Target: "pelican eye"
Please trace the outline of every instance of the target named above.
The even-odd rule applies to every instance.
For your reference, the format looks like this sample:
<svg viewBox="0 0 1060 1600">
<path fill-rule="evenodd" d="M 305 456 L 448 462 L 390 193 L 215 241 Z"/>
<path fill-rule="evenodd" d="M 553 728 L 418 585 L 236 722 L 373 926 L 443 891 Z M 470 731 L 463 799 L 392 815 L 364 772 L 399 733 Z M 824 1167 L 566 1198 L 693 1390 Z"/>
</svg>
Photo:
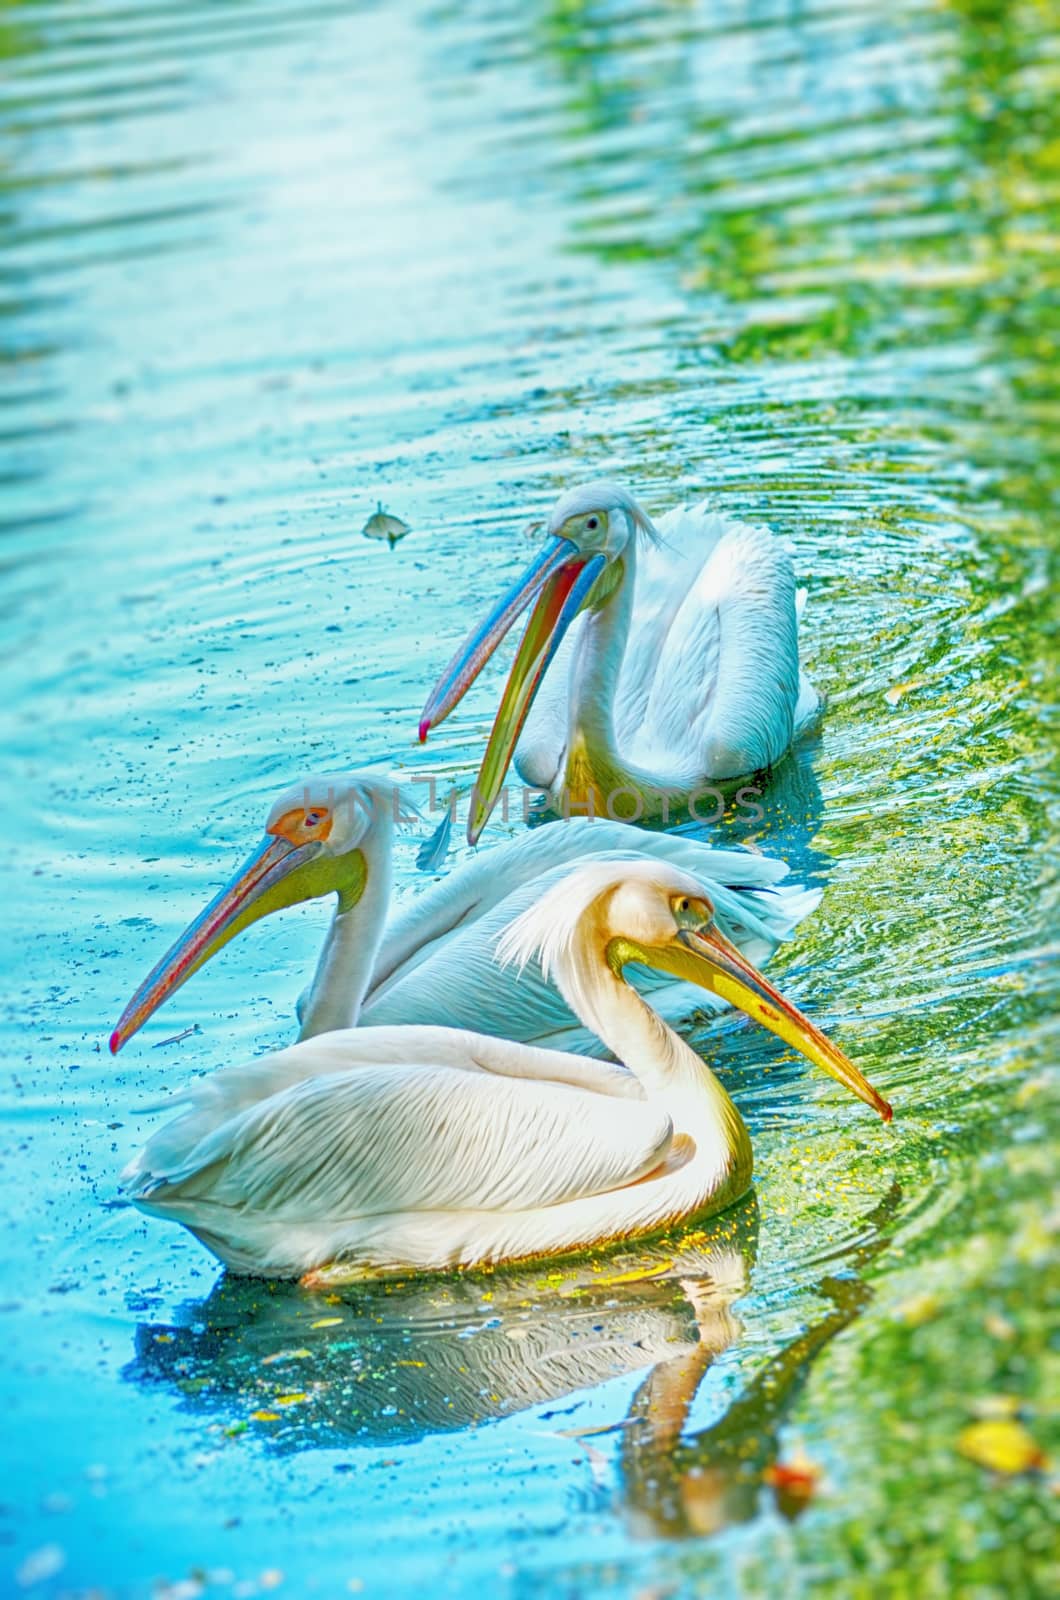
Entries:
<svg viewBox="0 0 1060 1600">
<path fill-rule="evenodd" d="M 674 897 L 671 901 L 671 909 L 679 927 L 693 929 L 701 927 L 713 920 L 714 914 L 713 905 L 704 897 L 681 894 Z"/>
<path fill-rule="evenodd" d="M 599 519 L 595 516 L 588 518 L 586 524 L 587 529 L 595 531 L 599 526 Z"/>
</svg>

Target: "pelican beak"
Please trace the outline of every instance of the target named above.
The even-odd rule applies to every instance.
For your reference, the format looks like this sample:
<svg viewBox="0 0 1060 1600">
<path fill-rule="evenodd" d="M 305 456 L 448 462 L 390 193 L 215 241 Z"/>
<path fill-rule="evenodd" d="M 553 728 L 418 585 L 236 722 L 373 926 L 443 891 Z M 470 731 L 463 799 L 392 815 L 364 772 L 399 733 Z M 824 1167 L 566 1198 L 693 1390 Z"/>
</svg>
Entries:
<svg viewBox="0 0 1060 1600">
<path fill-rule="evenodd" d="M 607 563 L 604 555 L 585 556 L 570 540 L 554 536 L 515 585 L 504 595 L 484 622 L 468 636 L 440 678 L 425 707 L 418 730 L 421 742 L 454 708 L 512 626 L 536 595 L 537 601 L 523 637 L 494 722 L 474 792 L 468 826 L 468 842 L 475 844 L 496 802 L 519 735 L 543 677 L 564 636 Z"/>
<path fill-rule="evenodd" d="M 681 930 L 672 944 L 663 950 L 643 948 L 636 958 L 718 994 L 786 1042 L 872 1107 L 885 1122 L 892 1119 L 892 1107 L 883 1099 L 846 1055 L 771 985 L 712 922 L 694 930 Z"/>
<path fill-rule="evenodd" d="M 323 893 L 335 885 L 321 875 L 333 870 L 333 859 L 323 855 L 320 841 L 292 844 L 287 838 L 268 835 L 225 887 L 193 921 L 134 993 L 108 1041 L 113 1055 L 186 980 L 236 934 L 270 912 Z"/>
</svg>

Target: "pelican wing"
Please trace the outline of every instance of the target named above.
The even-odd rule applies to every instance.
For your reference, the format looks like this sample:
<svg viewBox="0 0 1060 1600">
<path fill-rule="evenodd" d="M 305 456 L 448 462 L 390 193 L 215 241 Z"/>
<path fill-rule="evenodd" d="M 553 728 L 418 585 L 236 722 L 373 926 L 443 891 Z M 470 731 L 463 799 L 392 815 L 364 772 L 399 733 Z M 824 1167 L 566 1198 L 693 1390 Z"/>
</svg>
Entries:
<svg viewBox="0 0 1060 1600">
<path fill-rule="evenodd" d="M 696 875 L 715 904 L 721 926 L 753 962 L 762 964 L 795 923 L 818 903 L 819 892 L 778 883 L 787 870 L 778 860 L 740 850 L 715 850 L 689 835 L 650 833 L 625 824 L 579 819 L 542 828 L 482 855 L 411 902 L 387 934 L 361 1017 L 371 1026 L 431 1021 L 520 1040 L 545 1041 L 582 1052 L 603 1051 L 599 1041 L 579 1024 L 555 987 L 545 982 L 535 960 L 519 973 L 498 967 L 494 954 L 505 929 L 561 876 L 571 860 L 657 858 Z M 696 1008 L 710 1009 L 710 996 L 646 968 L 628 974 L 638 990 L 669 1018 L 678 1019 Z"/>
<path fill-rule="evenodd" d="M 539 877 L 544 872 L 595 852 L 637 844 L 642 834 L 624 824 L 592 823 L 581 817 L 562 828 L 538 828 L 474 856 L 437 883 L 406 902 L 387 925 L 374 968 L 368 999 L 401 970 L 406 973 L 454 934 L 474 922 L 519 887 Z"/>
<path fill-rule="evenodd" d="M 514 1212 L 547 1207 L 621 1188 L 653 1169 L 666 1156 L 673 1135 L 669 1116 L 653 1105 L 530 1077 L 511 1077 L 471 1061 L 472 1071 L 427 1060 L 405 1065 L 384 1064 L 309 1076 L 213 1125 L 182 1149 L 167 1128 L 146 1146 L 131 1188 L 135 1199 L 185 1212 L 195 1202 L 259 1213 L 294 1224 L 420 1212 Z"/>
<path fill-rule="evenodd" d="M 149 1106 L 149 1110 L 175 1110 L 179 1113 L 161 1128 L 122 1173 L 122 1183 L 136 1195 L 161 1179 L 172 1181 L 187 1168 L 192 1152 L 203 1148 L 218 1131 L 309 1080 L 335 1079 L 354 1070 L 385 1067 L 400 1073 L 423 1061 L 469 1074 L 493 1074 L 513 1078 L 536 1079 L 597 1095 L 644 1101 L 639 1081 L 621 1065 L 597 1061 L 454 1028 L 412 1026 L 372 1026 L 323 1034 L 247 1062 L 229 1066 L 186 1085 L 183 1090 Z"/>
<path fill-rule="evenodd" d="M 683 508 L 662 520 L 663 531 L 685 557 L 664 565 L 665 549 L 649 550 L 637 581 L 637 610 L 624 660 L 618 700 L 620 737 L 629 741 L 630 758 L 652 766 L 692 747 L 704 752 L 703 770 L 724 777 L 750 773 L 777 760 L 790 743 L 800 688 L 794 573 L 786 550 L 767 530 L 726 520 L 703 507 Z M 699 557 L 690 573 L 692 551 Z"/>
<path fill-rule="evenodd" d="M 507 919 L 516 915 L 514 895 L 528 886 L 536 896 L 548 875 L 573 862 L 612 854 L 649 855 L 680 867 L 701 878 L 705 885 L 729 885 L 734 894 L 770 888 L 787 873 L 784 864 L 743 850 L 717 850 L 688 835 L 651 833 L 621 822 L 575 818 L 561 825 L 541 827 L 478 855 L 439 882 L 406 903 L 386 928 L 365 1001 L 366 1014 L 386 993 L 460 935 L 480 927 L 485 916 L 494 907 L 508 906 Z M 785 917 L 783 930 L 766 935 L 773 944 L 788 931 L 790 920 Z M 743 911 L 755 922 L 754 901 L 746 899 Z M 769 920 L 771 913 L 759 908 L 758 919 Z M 518 903 L 521 910 L 529 901 L 525 894 Z"/>
</svg>

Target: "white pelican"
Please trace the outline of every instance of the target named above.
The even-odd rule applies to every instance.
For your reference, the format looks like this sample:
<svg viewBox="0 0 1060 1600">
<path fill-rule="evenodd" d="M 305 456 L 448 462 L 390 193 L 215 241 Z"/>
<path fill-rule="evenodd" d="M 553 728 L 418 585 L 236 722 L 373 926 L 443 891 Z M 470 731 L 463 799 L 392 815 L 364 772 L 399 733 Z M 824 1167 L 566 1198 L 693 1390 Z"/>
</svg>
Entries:
<svg viewBox="0 0 1060 1600">
<path fill-rule="evenodd" d="M 819 892 L 778 883 L 787 869 L 777 860 L 739 850 L 717 850 L 686 836 L 647 833 L 624 824 L 581 819 L 536 829 L 483 853 L 410 901 L 383 925 L 391 890 L 391 849 L 400 796 L 395 785 L 375 774 L 355 773 L 307 778 L 285 790 L 270 808 L 263 843 L 157 964 L 131 999 L 109 1041 L 115 1053 L 163 1002 L 236 933 L 276 909 L 334 892 L 338 902 L 311 985 L 298 1004 L 302 1038 L 357 1024 L 436 1023 L 590 1052 L 604 1048 L 576 1020 L 559 991 L 545 979 L 535 961 L 520 978 L 496 967 L 493 954 L 506 928 L 578 859 L 655 857 L 691 871 L 715 903 L 721 927 L 750 960 L 760 964 L 819 899 Z M 635 981 L 668 1019 L 683 1020 L 704 998 L 698 990 L 661 974 L 641 973 Z"/>
<path fill-rule="evenodd" d="M 428 700 L 419 725 L 420 741 L 451 712 L 520 614 L 538 596 L 509 677 L 483 759 L 468 824 L 468 840 L 474 844 L 492 810 L 517 742 L 516 768 L 526 784 L 546 791 L 555 810 L 587 809 L 616 818 L 665 817 L 711 785 L 751 775 L 776 763 L 820 707 L 819 697 L 799 667 L 796 586 L 790 558 L 768 530 L 732 521 L 701 504 L 674 509 L 655 523 L 628 492 L 607 480 L 572 488 L 559 499 L 547 523 L 549 541 L 537 559 L 456 652 Z M 556 652 L 561 654 L 531 715 L 531 707 Z"/>
<path fill-rule="evenodd" d="M 630 963 L 653 967 L 724 997 L 815 1062 L 889 1120 L 892 1110 L 845 1055 L 770 985 L 716 926 L 713 907 L 694 878 L 664 862 L 593 862 L 576 868 L 516 920 L 501 943 L 499 958 L 519 966 L 536 954 L 580 1020 L 597 1033 L 624 1067 L 461 1030 L 432 1027 L 372 1027 L 327 1033 L 191 1084 L 180 1098 L 185 1110 L 153 1137 L 122 1175 L 129 1195 L 142 1210 L 183 1223 L 234 1272 L 296 1277 L 313 1286 L 382 1273 L 482 1265 L 580 1249 L 725 1208 L 748 1190 L 753 1169 L 749 1135 L 737 1108 L 708 1067 L 624 980 Z"/>
</svg>

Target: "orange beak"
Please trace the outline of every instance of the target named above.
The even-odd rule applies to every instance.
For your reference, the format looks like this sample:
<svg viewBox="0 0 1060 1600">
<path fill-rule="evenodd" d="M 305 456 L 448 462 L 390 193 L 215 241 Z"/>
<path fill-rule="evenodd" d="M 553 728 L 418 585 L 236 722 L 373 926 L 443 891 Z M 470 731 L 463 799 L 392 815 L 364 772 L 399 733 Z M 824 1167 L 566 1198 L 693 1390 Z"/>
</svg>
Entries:
<svg viewBox="0 0 1060 1600">
<path fill-rule="evenodd" d="M 142 1027 L 149 1017 L 217 951 L 246 926 L 275 909 L 303 898 L 301 893 L 291 893 L 295 873 L 318 858 L 321 846 L 315 841 L 297 845 L 282 837 L 267 837 L 226 886 L 194 920 L 136 990 L 110 1036 L 109 1047 L 113 1055 Z"/>
</svg>

